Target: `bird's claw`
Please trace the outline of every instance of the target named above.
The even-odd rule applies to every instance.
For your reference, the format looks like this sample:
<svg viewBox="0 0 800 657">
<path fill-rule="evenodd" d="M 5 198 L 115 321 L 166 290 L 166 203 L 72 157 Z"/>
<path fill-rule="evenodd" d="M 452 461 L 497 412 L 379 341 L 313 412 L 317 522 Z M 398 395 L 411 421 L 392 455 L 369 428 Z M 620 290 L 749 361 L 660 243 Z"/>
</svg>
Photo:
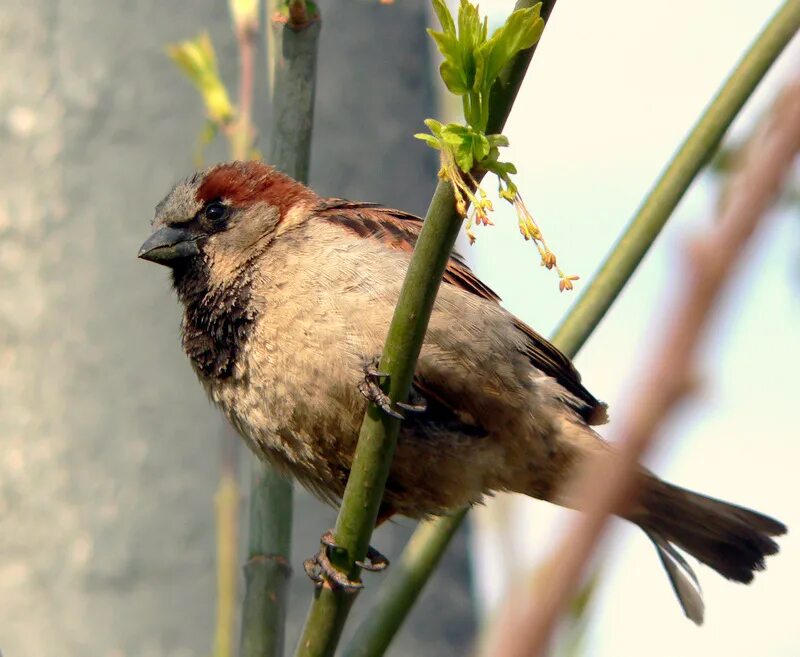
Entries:
<svg viewBox="0 0 800 657">
<path fill-rule="evenodd" d="M 320 550 L 315 556 L 304 561 L 304 569 L 309 578 L 320 586 L 327 580 L 332 588 L 339 588 L 350 593 L 358 591 L 364 587 L 362 582 L 349 579 L 346 575 L 337 569 L 331 562 L 328 553 L 328 549 L 337 549 L 332 530 L 328 530 L 320 538 Z M 355 562 L 358 566 L 367 571 L 376 572 L 384 570 L 389 564 L 388 559 L 375 549 L 369 546 L 365 560 Z"/>
<path fill-rule="evenodd" d="M 337 547 L 331 529 L 322 535 L 320 539 L 320 549 L 316 555 L 304 561 L 304 570 L 310 579 L 320 586 L 327 580 L 332 588 L 339 588 L 347 592 L 355 592 L 363 588 L 363 583 L 349 579 L 346 575 L 334 567 L 328 555 L 328 549 Z"/>
<path fill-rule="evenodd" d="M 363 569 L 372 572 L 379 572 L 384 570 L 388 567 L 390 562 L 383 554 L 371 546 L 369 546 L 367 551 L 366 558 L 362 561 L 355 561 L 356 564 Z"/>
<path fill-rule="evenodd" d="M 411 394 L 413 399 L 409 402 L 397 402 L 396 406 L 408 412 L 417 413 L 425 413 L 427 410 L 427 405 L 424 399 L 412 390 Z"/>
<path fill-rule="evenodd" d="M 392 408 L 390 397 L 381 389 L 379 385 L 369 373 L 367 373 L 365 379 L 358 383 L 358 391 L 369 401 L 373 403 L 389 416 L 399 420 L 404 420 L 405 416 Z"/>
<path fill-rule="evenodd" d="M 377 370 L 376 361 L 366 363 L 364 370 L 364 378 L 358 385 L 359 392 L 369 401 L 373 403 L 389 416 L 399 420 L 404 420 L 405 416 L 393 408 L 391 399 L 383 390 L 378 383 L 378 379 L 388 377 L 388 373 Z M 428 409 L 424 399 L 412 392 L 414 398 L 410 403 L 404 402 L 396 402 L 395 407 L 413 413 L 423 413 Z"/>
</svg>

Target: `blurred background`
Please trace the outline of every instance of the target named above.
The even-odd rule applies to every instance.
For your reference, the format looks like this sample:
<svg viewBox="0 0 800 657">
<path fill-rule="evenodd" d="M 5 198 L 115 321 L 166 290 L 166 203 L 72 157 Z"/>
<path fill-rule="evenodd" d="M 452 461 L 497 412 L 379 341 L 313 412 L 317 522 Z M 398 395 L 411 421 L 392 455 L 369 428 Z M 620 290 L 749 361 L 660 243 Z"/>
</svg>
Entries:
<svg viewBox="0 0 800 657">
<path fill-rule="evenodd" d="M 6 657 L 185 657 L 210 654 L 215 598 L 213 494 L 217 485 L 221 418 L 208 404 L 179 347 L 177 305 L 166 275 L 135 259 L 156 204 L 174 182 L 194 169 L 192 154 L 203 120 L 203 105 L 164 53 L 165 45 L 210 30 L 225 80 L 235 80 L 236 50 L 225 0 L 114 3 L 4 0 L 0 10 L 0 284 L 0 649 Z M 588 280 L 656 176 L 731 67 L 778 5 L 775 0 L 701 0 L 682 12 L 665 3 L 564 1 L 558 3 L 506 129 L 524 196 L 564 268 Z M 672 421 L 649 465 L 674 482 L 771 513 L 793 528 L 800 526 L 795 465 L 800 459 L 792 393 L 800 363 L 798 289 L 800 285 L 800 227 L 796 206 L 786 205 L 770 218 L 731 286 L 704 354 L 705 387 Z M 428 5 L 422 0 L 380 4 L 375 0 L 320 2 L 323 18 L 310 184 L 321 194 L 377 201 L 423 214 L 435 182 L 436 156 L 411 135 L 443 106 L 427 37 Z M 795 656 L 800 646 L 793 610 L 800 570 L 800 547 L 792 533 L 781 541 L 782 552 L 750 588 L 731 584 L 698 567 L 709 611 L 701 630 L 684 620 L 651 547 L 641 534 L 619 524 L 600 564 L 600 587 L 593 601 L 581 654 L 594 656 L 700 654 Z M 503 594 L 511 558 L 534 568 L 571 515 L 541 503 L 499 496 L 455 540 L 390 655 L 466 655 L 477 627 Z M 718 184 L 706 175 L 694 187 L 615 307 L 576 360 L 588 387 L 611 406 L 612 424 L 670 301 L 680 274 L 680 251 L 686 236 L 712 221 Z M 532 246 L 520 240 L 512 214 L 500 209 L 493 229 L 479 229 L 477 245 L 461 247 L 479 275 L 503 297 L 506 306 L 545 335 L 558 323 L 575 296 L 557 293 L 557 278 L 541 269 Z M 336 514 L 298 489 L 292 561 L 294 571 L 287 646 L 294 647 L 312 590 L 300 567 Z M 745 135 L 785 78 L 799 69 L 800 49 L 794 42 L 748 106 L 732 135 Z M 379 530 L 373 542 L 392 558 L 398 555 L 414 524 L 402 520 Z M 267 127 L 266 80 L 258 80 L 256 123 Z M 356 606 L 355 618 L 366 611 L 380 580 L 373 576 Z M 493 0 L 480 4 L 498 23 L 512 3 Z M 207 153 L 207 161 L 226 158 L 223 147 Z"/>
</svg>

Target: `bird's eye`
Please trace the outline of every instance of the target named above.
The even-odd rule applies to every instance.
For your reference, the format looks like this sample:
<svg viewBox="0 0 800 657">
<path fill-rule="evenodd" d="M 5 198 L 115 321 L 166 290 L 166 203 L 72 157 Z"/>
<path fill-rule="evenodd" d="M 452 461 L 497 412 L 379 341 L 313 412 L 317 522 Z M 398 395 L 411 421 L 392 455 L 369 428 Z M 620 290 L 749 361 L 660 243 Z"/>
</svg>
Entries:
<svg viewBox="0 0 800 657">
<path fill-rule="evenodd" d="M 213 222 L 218 222 L 225 218 L 227 211 L 227 207 L 219 202 L 212 202 L 207 205 L 204 211 L 206 218 Z"/>
</svg>

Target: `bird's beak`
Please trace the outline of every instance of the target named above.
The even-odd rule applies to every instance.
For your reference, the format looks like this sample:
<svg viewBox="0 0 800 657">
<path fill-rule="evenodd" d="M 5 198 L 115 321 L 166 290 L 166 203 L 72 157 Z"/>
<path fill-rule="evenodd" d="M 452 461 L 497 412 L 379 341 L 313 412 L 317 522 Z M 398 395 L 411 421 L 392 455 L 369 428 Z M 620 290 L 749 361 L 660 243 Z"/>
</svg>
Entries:
<svg viewBox="0 0 800 657">
<path fill-rule="evenodd" d="M 196 242 L 199 236 L 191 234 L 188 230 L 166 226 L 153 233 L 142 245 L 137 257 L 170 267 L 177 260 L 199 254 L 199 249 Z"/>
</svg>

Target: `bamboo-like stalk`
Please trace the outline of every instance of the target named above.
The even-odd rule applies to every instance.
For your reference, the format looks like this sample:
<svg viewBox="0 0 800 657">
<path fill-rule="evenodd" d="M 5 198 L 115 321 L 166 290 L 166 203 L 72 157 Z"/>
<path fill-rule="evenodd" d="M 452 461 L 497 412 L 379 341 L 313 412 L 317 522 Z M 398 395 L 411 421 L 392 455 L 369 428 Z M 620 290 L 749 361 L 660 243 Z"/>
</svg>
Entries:
<svg viewBox="0 0 800 657">
<path fill-rule="evenodd" d="M 276 473 L 272 467 L 263 465 L 253 458 L 251 470 L 251 485 L 249 519 L 248 559 L 244 567 L 245 583 L 245 595 L 242 608 L 242 622 L 240 648 L 240 657 L 279 657 L 283 655 L 289 578 L 291 574 L 289 558 L 291 539 L 293 491 L 291 483 Z"/>
<path fill-rule="evenodd" d="M 456 210 L 453 190 L 449 182 L 440 181 L 434 193 L 406 275 L 385 344 L 379 367 L 389 374 L 387 392 L 393 403 L 407 399 L 416 364 L 439 285 L 462 221 Z M 334 565 L 352 578 L 358 578 L 360 570 L 354 562 L 365 558 L 391 463 L 399 429 L 399 421 L 386 415 L 370 404 L 365 417 L 334 532 L 338 547 L 331 556 Z M 333 656 L 355 594 L 332 589 L 327 583 L 316 591 L 296 653 L 300 657 Z M 518 55 L 503 73 L 501 80 L 503 104 L 494 103 L 490 120 L 491 129 L 502 130 L 533 53 L 533 48 Z M 544 2 L 542 16 L 547 20 L 555 1 Z M 516 8 L 534 6 L 532 0 L 518 0 Z"/>
<path fill-rule="evenodd" d="M 284 651 L 284 630 L 287 609 L 293 502 L 292 483 L 281 476 L 269 465 L 254 462 L 251 475 L 250 532 L 247 563 L 245 567 L 246 592 L 243 604 L 240 657 L 281 657 Z M 283 11 L 273 11 L 268 2 L 267 28 L 270 32 L 270 46 L 272 102 L 272 131 L 268 162 L 298 180 L 308 182 L 315 90 L 317 47 L 321 24 L 318 14 L 307 15 L 305 3 L 294 2 Z"/>
<path fill-rule="evenodd" d="M 358 627 L 354 635 L 342 652 L 342 657 L 374 657 L 384 654 L 394 637 L 400 624 L 398 620 L 403 619 L 440 561 L 446 546 L 460 526 L 468 510 L 462 509 L 453 514 L 433 520 L 422 521 L 410 539 L 400 559 L 392 565 L 392 576 L 381 587 L 378 599 L 371 609 L 367 620 Z"/>
<path fill-rule="evenodd" d="M 574 357 L 604 316 L 650 247 L 701 168 L 712 157 L 724 134 L 750 95 L 800 26 L 800 0 L 788 0 L 769 22 L 737 65 L 661 176 L 612 250 L 600 272 L 594 277 L 555 333 L 551 341 L 568 356 Z M 347 655 L 378 655 L 382 652 L 361 650 L 361 645 L 387 645 L 404 621 L 426 581 L 454 533 L 453 522 L 459 522 L 467 514 L 465 510 L 457 515 L 439 518 L 417 529 L 409 542 L 426 555 L 426 560 L 412 561 L 414 568 L 425 572 L 390 571 L 384 584 L 403 604 L 395 604 L 382 597 L 357 630 L 352 643 L 347 649 Z"/>
</svg>

